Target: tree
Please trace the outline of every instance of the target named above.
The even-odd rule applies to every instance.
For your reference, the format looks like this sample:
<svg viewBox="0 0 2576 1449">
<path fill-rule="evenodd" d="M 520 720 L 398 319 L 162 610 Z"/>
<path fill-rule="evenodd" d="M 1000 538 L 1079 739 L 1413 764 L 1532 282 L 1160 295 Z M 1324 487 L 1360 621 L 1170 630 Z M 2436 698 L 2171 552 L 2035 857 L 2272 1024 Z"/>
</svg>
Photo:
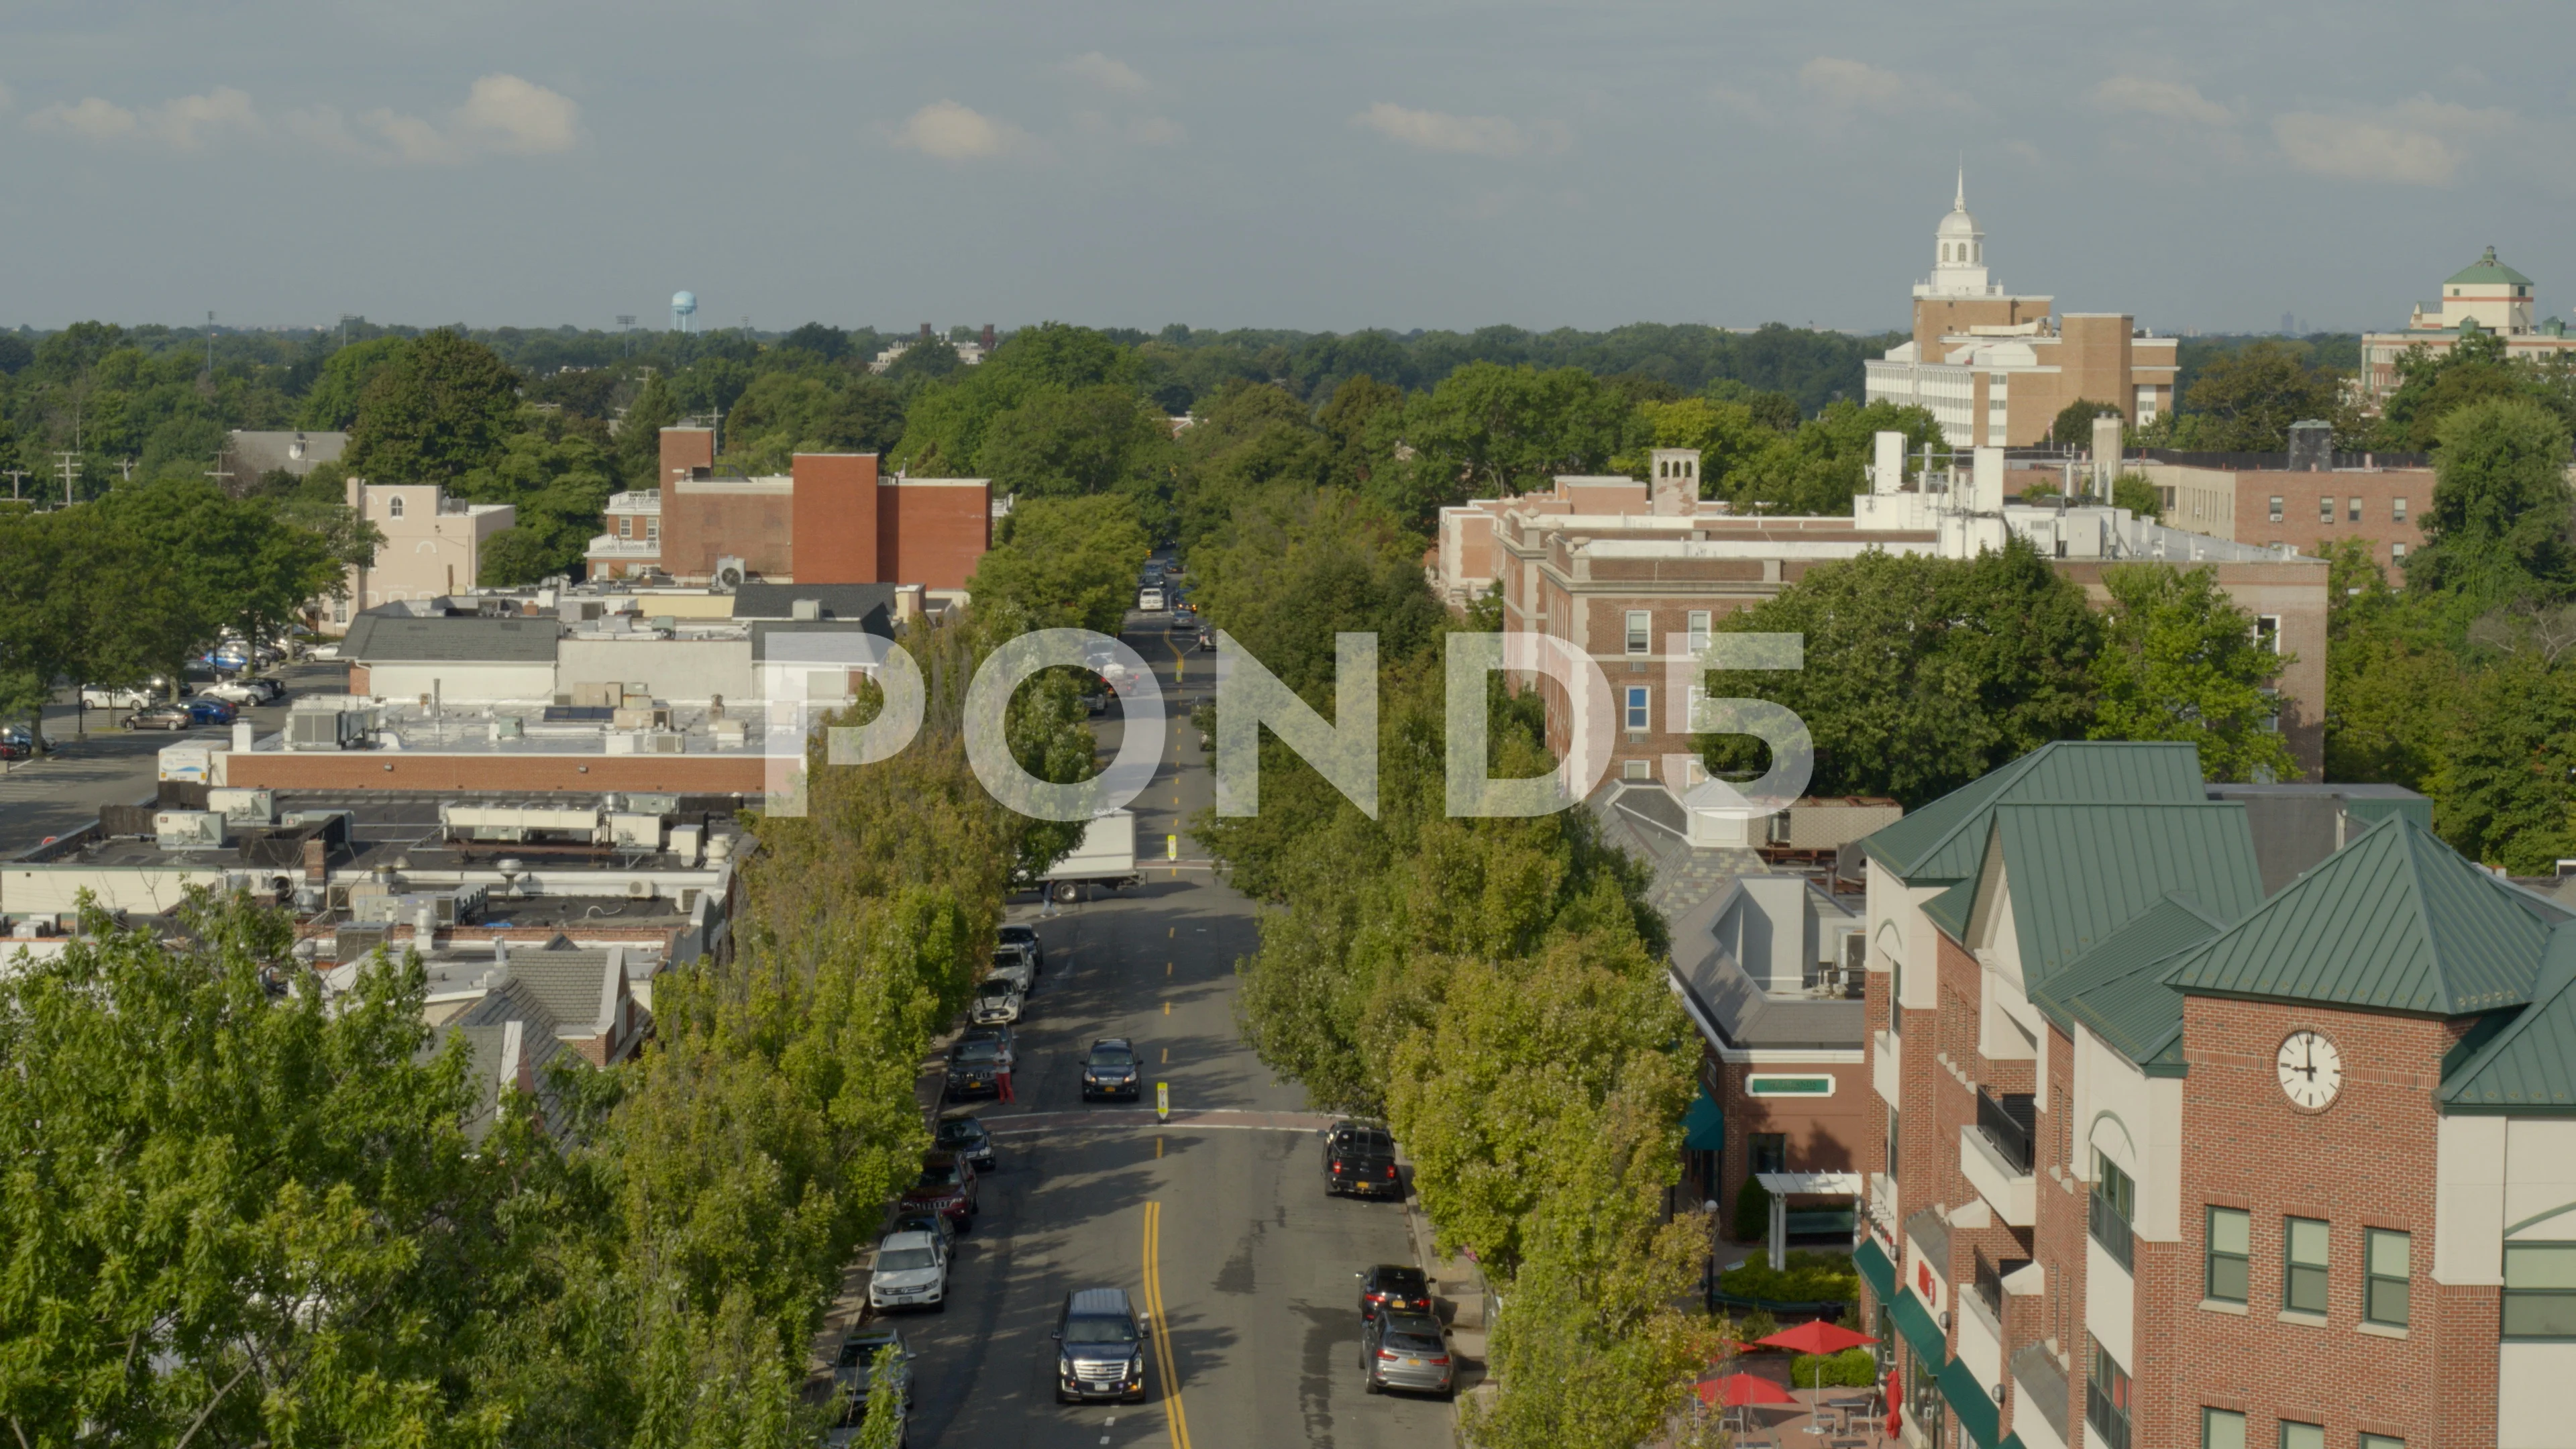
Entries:
<svg viewBox="0 0 2576 1449">
<path fill-rule="evenodd" d="M 1430 392 L 1410 398 L 1404 422 L 1404 440 L 1416 453 L 1394 490 L 1378 490 L 1381 501 L 1415 528 L 1425 528 L 1437 509 L 1477 496 L 1503 497 L 1547 489 L 1556 474 L 1599 473 L 1630 439 L 1635 411 L 1627 399 L 1586 372 L 1570 367 L 1547 371 L 1479 362 L 1457 369 Z"/>
<path fill-rule="evenodd" d="M 993 417 L 975 456 L 975 472 L 992 480 L 995 490 L 1028 499 L 1118 493 L 1134 501 L 1139 519 L 1160 537 L 1176 451 L 1166 416 L 1133 389 L 1112 382 L 1067 390 L 1051 385 L 1037 387 L 1022 403 Z"/>
<path fill-rule="evenodd" d="M 2270 685 L 2295 657 L 2275 652 L 2278 641 L 2258 639 L 2254 618 L 2228 601 L 2210 567 L 2185 570 L 2143 562 L 2107 568 L 2102 581 L 2113 598 L 2105 613 L 2102 645 L 2091 666 L 2098 693 L 2089 736 L 2096 739 L 2185 741 L 2197 746 L 2203 772 L 2211 780 L 2274 780 L 2294 778 L 2298 769 L 2277 723 L 2278 704 Z"/>
<path fill-rule="evenodd" d="M 1115 636 L 1134 598 L 1138 573 L 1150 550 L 1132 501 L 1116 494 L 1085 497 L 1023 499 L 1004 521 L 993 546 L 983 557 L 967 587 L 979 610 L 995 620 L 1005 636 L 1027 629 L 1077 627 Z"/>
<path fill-rule="evenodd" d="M 512 428 L 519 409 L 518 378 L 490 349 L 450 329 L 423 334 L 366 385 L 343 459 L 351 472 L 378 482 L 447 483 L 494 459 Z"/>
<path fill-rule="evenodd" d="M 2435 791 L 2435 823 L 2445 838 L 2468 855 L 2517 875 L 2549 875 L 2558 859 L 2576 856 L 2576 812 L 2568 783 L 2576 764 L 2576 676 L 2525 652 L 2484 674 L 2464 701 L 2463 726 L 2437 776 Z"/>
<path fill-rule="evenodd" d="M 620 425 L 617 441 L 621 475 L 632 489 L 656 489 L 667 485 L 671 480 L 660 476 L 660 430 L 677 424 L 681 416 L 677 401 L 660 371 L 648 375 Z"/>
<path fill-rule="evenodd" d="M 2191 385 L 2184 406 L 2196 421 L 2191 446 L 2212 451 L 2269 452 L 2286 449 L 2288 427 L 2295 421 L 2335 418 L 2340 406 L 2342 377 L 2332 370 L 2308 367 L 2298 350 L 2264 339 L 2210 361 Z"/>
<path fill-rule="evenodd" d="M 1424 581 L 1418 540 L 1379 507 L 1339 490 L 1317 490 L 1300 484 L 1279 486 L 1241 502 L 1225 532 L 1195 555 L 1199 602 L 1212 622 L 1224 628 L 1281 681 L 1320 709 L 1331 699 L 1336 670 L 1336 635 L 1344 631 L 1376 634 L 1382 658 L 1397 658 L 1427 649 L 1442 628 L 1443 612 Z"/>
<path fill-rule="evenodd" d="M 1203 415 L 1178 438 L 1179 463 L 1173 488 L 1177 538 L 1184 553 L 1193 555 L 1200 542 L 1221 531 L 1244 499 L 1275 484 L 1311 491 L 1323 485 L 1332 473 L 1333 447 L 1301 402 L 1279 386 L 1237 381 L 1223 387 Z"/>
<path fill-rule="evenodd" d="M 325 361 L 305 396 L 298 415 L 298 426 L 309 430 L 346 431 L 356 422 L 367 386 L 384 370 L 398 364 L 411 345 L 408 338 L 384 335 L 334 350 Z"/>
<path fill-rule="evenodd" d="M 2343 539 L 2330 550 L 2329 609 L 2324 742 L 2325 777 L 2330 780 L 2384 782 L 2430 792 L 2449 750 L 2449 742 L 2463 723 L 2463 692 L 2469 682 L 2459 659 L 2443 646 L 2440 607 L 2421 594 L 2410 595 L 2390 586 L 2363 539 Z"/>
<path fill-rule="evenodd" d="M 2575 580 L 2568 536 L 2571 512 L 2565 477 L 2570 445 L 2568 426 L 2540 404 L 2520 399 L 2491 399 L 2462 406 L 2442 419 L 2433 502 L 2422 521 L 2427 544 L 2407 561 L 2410 587 L 2466 595 L 2483 608 L 2514 599 L 2560 597 Z"/>
<path fill-rule="evenodd" d="M 2079 398 L 2060 410 L 2053 421 L 2050 436 L 2053 442 L 2064 447 L 2090 447 L 2092 440 L 2092 425 L 2100 417 L 2126 418 L 2124 412 L 2116 405 Z"/>
<path fill-rule="evenodd" d="M 2160 520 L 2163 512 L 2162 493 L 2145 475 L 2132 472 L 2122 472 L 2113 479 L 2112 504 L 2143 519 Z"/>
<path fill-rule="evenodd" d="M 780 351 L 796 350 L 806 352 L 825 362 L 837 362 L 851 355 L 850 335 L 841 329 L 817 322 L 810 322 L 800 326 L 781 339 L 778 345 Z"/>
<path fill-rule="evenodd" d="M 910 342 L 888 366 L 884 376 L 887 381 L 902 386 L 910 386 L 950 377 L 964 370 L 966 365 L 953 345 L 944 339 L 934 338 Z"/>
<path fill-rule="evenodd" d="M 0 688 L 5 686 L 7 717 L 25 721 L 42 750 L 41 709 L 58 682 L 136 685 L 184 655 L 199 625 L 182 596 L 172 563 L 93 507 L 50 511 L 0 510 L 0 555 L 10 562 L 0 573 Z"/>
<path fill-rule="evenodd" d="M 2049 740 L 2082 737 L 2091 715 L 2091 667 L 2101 630 L 2079 587 L 2061 576 L 2017 536 L 2004 549 L 1964 561 L 1871 552 L 1847 562 L 1820 566 L 1770 600 L 1721 621 L 1726 631 L 1803 634 L 1804 669 L 1794 672 L 1715 671 L 1706 680 L 1711 698 L 1754 697 L 1786 705 L 1803 719 L 1815 745 L 1814 793 L 1892 795 L 1910 807 L 1940 797 Z M 1758 746 L 1739 736 L 1703 736 L 1700 745 L 1713 770 L 1734 771 L 1760 767 Z"/>
<path fill-rule="evenodd" d="M 1345 377 L 1332 391 L 1316 418 L 1332 452 L 1332 482 L 1349 489 L 1366 489 L 1378 472 L 1392 464 L 1402 425 L 1406 394 L 1401 386 L 1379 381 L 1365 371 Z"/>
</svg>

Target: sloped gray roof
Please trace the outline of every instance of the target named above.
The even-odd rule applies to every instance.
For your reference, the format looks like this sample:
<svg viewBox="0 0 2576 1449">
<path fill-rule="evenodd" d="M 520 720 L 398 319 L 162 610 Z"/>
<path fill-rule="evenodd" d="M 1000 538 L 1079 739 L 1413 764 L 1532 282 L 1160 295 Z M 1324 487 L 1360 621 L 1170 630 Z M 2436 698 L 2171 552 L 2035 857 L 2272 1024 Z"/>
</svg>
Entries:
<svg viewBox="0 0 2576 1449">
<path fill-rule="evenodd" d="M 793 620 L 796 600 L 816 600 L 825 620 L 864 621 L 873 615 L 890 617 L 897 585 L 879 583 L 843 584 L 786 584 L 749 581 L 735 589 L 733 615 L 736 620 Z"/>
<path fill-rule="evenodd" d="M 568 1052 L 560 1040 L 558 1022 L 535 994 L 519 981 L 509 981 L 488 992 L 445 1025 L 439 1038 L 423 1049 L 423 1057 L 435 1054 L 449 1036 L 463 1039 L 470 1057 L 469 1078 L 474 1094 L 462 1127 L 470 1141 L 480 1142 L 497 1123 L 506 1043 L 513 1022 L 520 1029 L 520 1059 L 533 1081 L 537 1105 L 549 1133 L 560 1136 L 568 1117 L 547 1069 Z"/>
<path fill-rule="evenodd" d="M 480 663 L 550 663 L 555 660 L 562 623 L 555 618 L 407 617 L 364 611 L 353 618 L 341 647 L 342 660 L 363 664 L 437 662 Z"/>
<path fill-rule="evenodd" d="M 1875 864 L 1912 885 L 1962 880 L 1974 875 L 1986 845 L 1988 816 L 1995 805 L 2017 802 L 2123 803 L 2146 802 L 2187 803 L 2203 799 L 2204 785 L 2195 746 L 2164 742 L 2061 741 L 2048 743 L 1873 833 L 1860 843 Z"/>
<path fill-rule="evenodd" d="M 540 950 L 513 950 L 508 955 L 507 974 L 511 984 L 529 990 L 566 1029 L 577 1035 L 597 1035 L 612 1028 L 618 982 L 623 980 L 622 968 L 612 972 L 607 949 L 553 948 Z"/>
</svg>

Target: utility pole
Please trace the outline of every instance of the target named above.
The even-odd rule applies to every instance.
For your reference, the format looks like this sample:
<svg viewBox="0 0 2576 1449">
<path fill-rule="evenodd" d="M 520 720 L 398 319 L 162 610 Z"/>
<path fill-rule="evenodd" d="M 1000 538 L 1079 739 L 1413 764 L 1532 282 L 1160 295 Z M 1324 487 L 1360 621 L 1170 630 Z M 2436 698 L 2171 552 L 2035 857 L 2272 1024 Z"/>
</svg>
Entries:
<svg viewBox="0 0 2576 1449">
<path fill-rule="evenodd" d="M 215 468 L 208 470 L 204 475 L 216 481 L 219 489 L 229 494 L 231 490 L 226 484 L 237 475 L 221 467 L 222 458 L 219 453 Z"/>
<path fill-rule="evenodd" d="M 632 334 L 636 318 L 635 314 L 618 314 L 616 318 L 622 332 L 626 334 L 623 351 L 630 356 L 632 352 Z"/>
<path fill-rule="evenodd" d="M 13 501 L 22 501 L 21 481 L 30 475 L 25 470 L 13 468 L 0 472 L 0 476 L 6 476 L 11 480 Z"/>
<path fill-rule="evenodd" d="M 206 366 L 207 377 L 211 380 L 214 372 L 215 325 L 216 313 L 210 309 L 206 314 L 207 319 L 206 340 L 207 357 Z"/>
<path fill-rule="evenodd" d="M 63 504 L 67 506 L 71 505 L 73 484 L 77 472 L 76 461 L 79 455 L 75 452 L 66 451 L 57 454 L 58 466 L 64 489 Z"/>
</svg>

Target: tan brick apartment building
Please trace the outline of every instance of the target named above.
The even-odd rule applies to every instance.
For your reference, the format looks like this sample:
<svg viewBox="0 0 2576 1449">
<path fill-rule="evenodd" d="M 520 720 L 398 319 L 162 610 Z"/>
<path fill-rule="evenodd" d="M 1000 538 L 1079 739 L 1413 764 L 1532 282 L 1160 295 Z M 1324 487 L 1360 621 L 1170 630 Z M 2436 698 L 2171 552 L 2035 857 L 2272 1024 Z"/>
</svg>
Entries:
<svg viewBox="0 0 2576 1449">
<path fill-rule="evenodd" d="M 369 563 L 349 567 L 346 597 L 330 602 L 330 618 L 335 626 L 345 625 L 355 612 L 387 602 L 437 598 L 477 586 L 482 552 L 493 536 L 515 524 L 515 506 L 504 504 L 473 504 L 450 498 L 435 484 L 374 484 L 354 477 L 345 484 L 347 504 L 359 518 L 381 530 L 385 539 Z"/>
<path fill-rule="evenodd" d="M 2122 466 L 2144 476 L 2159 489 L 2166 519 L 2178 527 L 2236 541 L 2291 548 L 2317 558 L 2341 541 L 2356 538 L 2368 543 L 2372 558 L 2395 577 L 2409 555 L 2423 546 L 2421 520 L 2432 504 L 2436 476 L 2427 459 L 2415 455 L 2319 454 L 2304 466 L 2292 467 L 2292 455 L 2213 455 L 2152 451 Z"/>
<path fill-rule="evenodd" d="M 2055 313 L 2052 297 L 2010 294 L 1990 280 L 1983 253 L 1984 234 L 1964 205 L 1964 173 L 1952 209 L 1936 227 L 1936 261 L 1929 279 L 1914 286 L 1912 339 L 1866 365 L 1866 401 L 1926 406 L 1953 447 L 2028 446 L 2045 441 L 2058 413 L 2079 399 L 2114 404 L 2136 425 L 2172 410 L 2178 367 L 2175 339 L 2149 336 L 2127 313 Z"/>
<path fill-rule="evenodd" d="M 2576 1446 L 2576 1028 L 2576 940 L 2567 912 L 2458 858 L 2424 829 L 2425 802 L 2386 787 L 2275 787 L 2212 800 L 2188 746 L 2061 743 L 2043 748 L 1868 838 L 1866 1052 L 1886 1128 L 1868 1148 L 1866 1240 L 1858 1251 L 1872 1315 L 1900 1370 L 1902 1424 L 1912 1444 L 2330 1449 Z"/>
<path fill-rule="evenodd" d="M 1695 754 L 1685 721 L 1699 657 L 1722 617 L 1774 596 L 1818 565 L 1857 557 L 1870 549 L 1963 558 L 2023 536 L 2099 603 L 2108 602 L 2101 575 L 2113 563 L 2147 561 L 2214 568 L 2220 585 L 2294 661 L 2280 678 L 2281 725 L 2303 772 L 2321 769 L 2327 610 L 2325 563 L 2261 547 L 2158 526 L 2104 506 L 2031 507 L 2005 499 L 2001 449 L 1978 450 L 1979 473 L 1954 477 L 1947 492 L 1878 492 L 1857 498 L 1852 516 L 1743 518 L 1696 496 L 1696 454 L 1662 449 L 1654 455 L 1655 480 L 1562 477 L 1551 492 L 1442 510 L 1434 583 L 1456 607 L 1499 587 L 1505 632 L 1536 632 L 1567 641 L 1602 667 L 1612 692 L 1611 774 L 1622 779 L 1669 779 L 1671 758 Z M 1549 705 L 1550 741 L 1562 754 L 1572 741 L 1561 691 L 1541 680 Z"/>
<path fill-rule="evenodd" d="M 682 583 L 716 582 L 719 572 L 738 567 L 744 580 L 807 583 L 908 583 L 942 590 L 961 589 L 990 543 L 992 504 L 987 480 L 883 478 L 875 454 L 796 454 L 785 476 L 716 476 L 714 430 L 684 426 L 660 431 L 662 487 L 614 494 L 603 511 L 605 530 L 586 551 L 591 578 L 634 578 L 660 574 Z"/>
</svg>

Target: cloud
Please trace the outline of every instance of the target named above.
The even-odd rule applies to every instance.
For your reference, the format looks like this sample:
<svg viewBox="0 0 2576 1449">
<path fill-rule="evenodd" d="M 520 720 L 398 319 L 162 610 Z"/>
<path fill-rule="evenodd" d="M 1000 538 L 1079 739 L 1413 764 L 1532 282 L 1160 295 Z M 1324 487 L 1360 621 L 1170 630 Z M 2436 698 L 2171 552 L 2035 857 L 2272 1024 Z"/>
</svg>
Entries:
<svg viewBox="0 0 2576 1449">
<path fill-rule="evenodd" d="M 1459 116 L 1437 111 L 1412 109 L 1381 101 L 1353 117 L 1351 123 L 1371 129 L 1391 140 L 1422 150 L 1440 153 L 1509 157 L 1534 152 L 1562 152 L 1570 143 L 1570 136 L 1561 123 L 1545 122 L 1526 128 L 1506 118 L 1486 116 Z"/>
<path fill-rule="evenodd" d="M 1027 134 L 1008 122 L 997 120 L 948 99 L 925 105 L 908 117 L 895 135 L 894 143 L 940 160 L 952 162 L 994 157 L 1020 148 L 1028 143 Z"/>
<path fill-rule="evenodd" d="M 1062 62 L 1060 68 L 1071 76 L 1114 94 L 1134 96 L 1144 94 L 1148 88 L 1146 80 L 1131 67 L 1098 51 L 1091 51 Z"/>
<path fill-rule="evenodd" d="M 1890 114 L 1930 110 L 1959 111 L 1976 109 L 1973 102 L 1959 93 L 1857 60 L 1819 55 L 1805 63 L 1797 74 L 1802 89 L 1832 109 Z"/>
<path fill-rule="evenodd" d="M 72 105 L 53 104 L 30 115 L 27 123 L 36 129 L 95 142 L 133 142 L 157 145 L 180 151 L 195 151 L 229 133 L 259 135 L 267 129 L 246 92 L 226 87 L 205 94 L 175 98 L 161 105 L 134 110 L 92 96 Z"/>
<path fill-rule="evenodd" d="M 2318 175 L 2345 179 L 2437 186 L 2450 184 L 2468 156 L 2465 141 L 2509 132 L 2516 125 L 2511 113 L 2493 109 L 2478 109 L 2418 96 L 2378 115 L 2293 112 L 2277 116 L 2272 123 L 2273 137 L 2284 155 L 2295 167 Z"/>
<path fill-rule="evenodd" d="M 2207 98 L 2190 84 L 2142 77 L 2120 76 L 2104 80 L 2093 89 L 2089 98 L 2095 107 L 2107 112 L 2147 115 L 2217 129 L 2233 125 L 2236 117 L 2230 108 Z"/>
<path fill-rule="evenodd" d="M 246 93 L 229 87 L 133 110 L 93 95 L 75 104 L 47 106 L 27 117 L 34 129 L 97 143 L 142 144 L 191 153 L 221 139 L 282 137 L 289 142 L 375 164 L 458 164 L 480 154 L 558 154 L 575 148 L 581 139 L 578 105 L 566 96 L 513 75 L 497 73 L 475 80 L 464 102 L 442 123 L 377 107 L 353 119 L 328 104 L 264 115 Z"/>
<path fill-rule="evenodd" d="M 1769 108 L 1755 93 L 1724 85 L 1714 85 L 1707 92 L 1708 99 L 1722 109 L 1733 113 L 1745 121 L 1755 125 L 1768 126 L 1773 118 Z"/>
</svg>

